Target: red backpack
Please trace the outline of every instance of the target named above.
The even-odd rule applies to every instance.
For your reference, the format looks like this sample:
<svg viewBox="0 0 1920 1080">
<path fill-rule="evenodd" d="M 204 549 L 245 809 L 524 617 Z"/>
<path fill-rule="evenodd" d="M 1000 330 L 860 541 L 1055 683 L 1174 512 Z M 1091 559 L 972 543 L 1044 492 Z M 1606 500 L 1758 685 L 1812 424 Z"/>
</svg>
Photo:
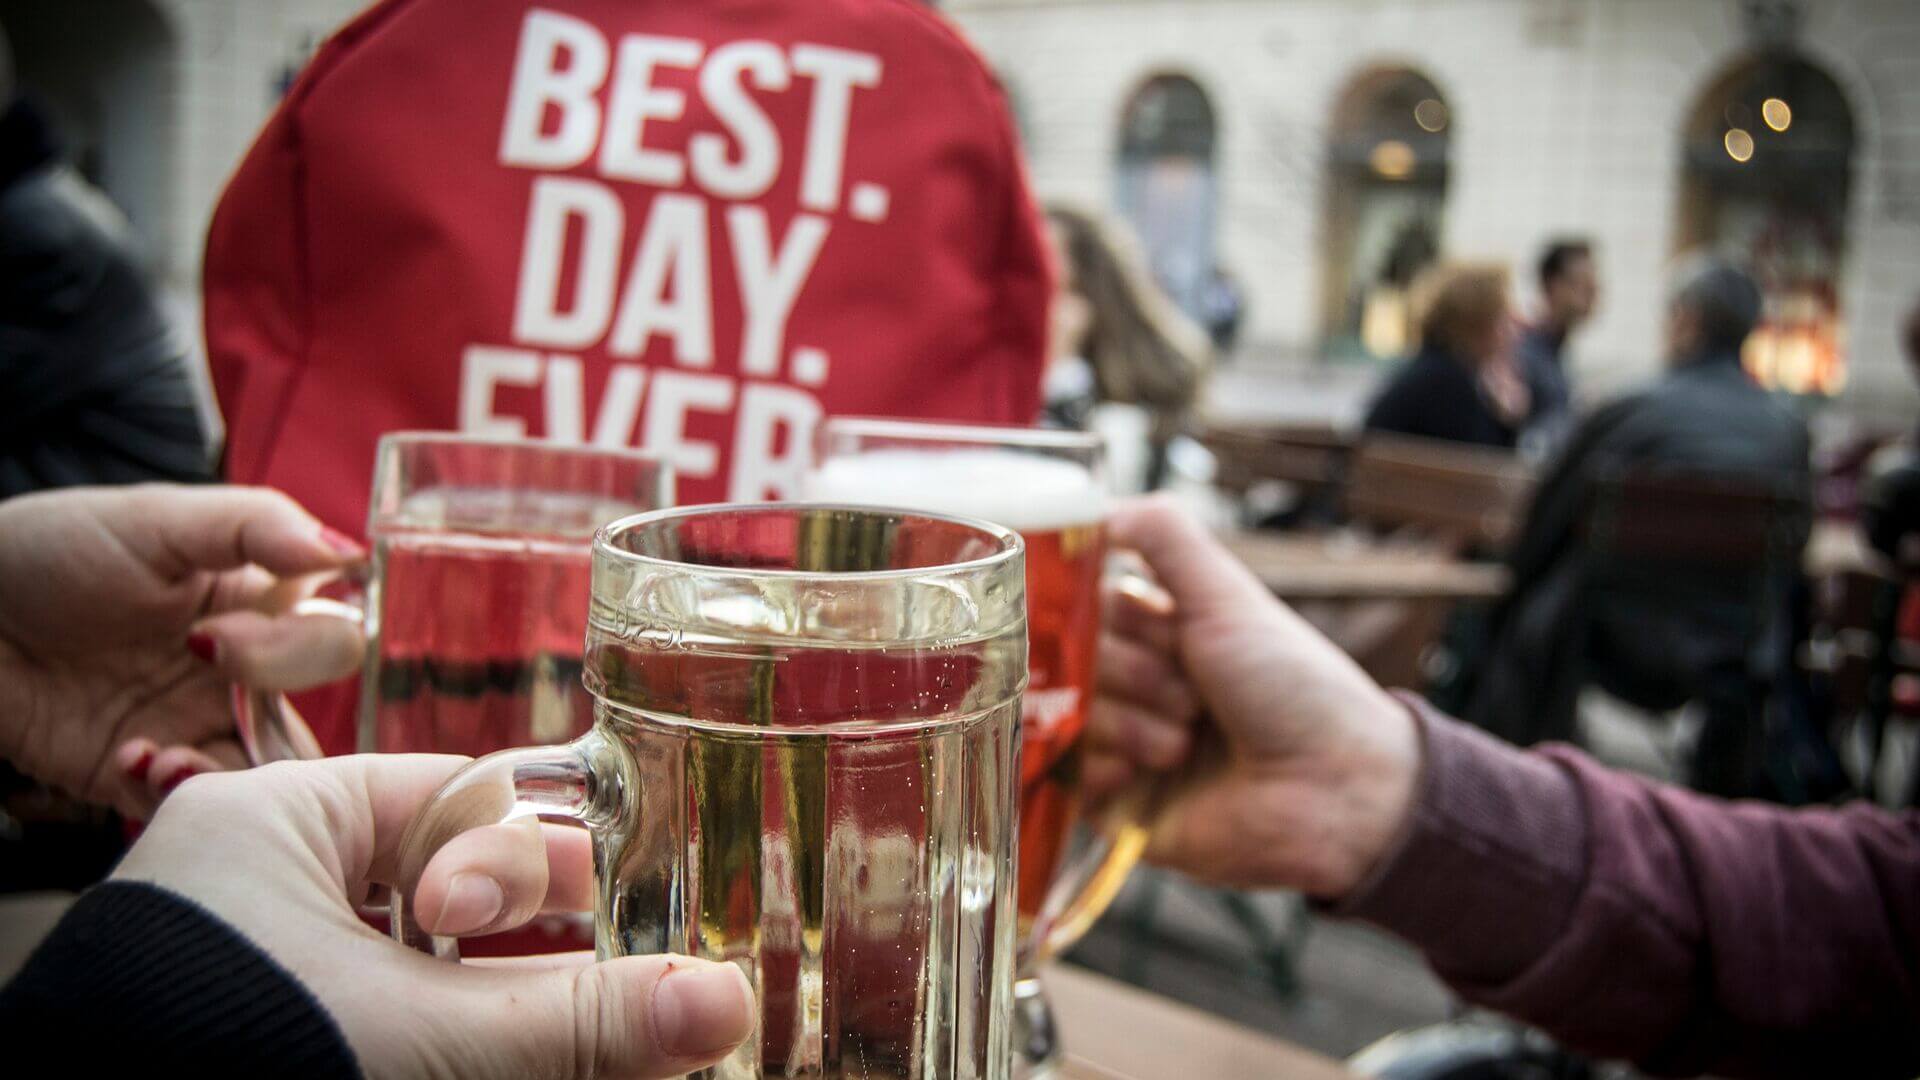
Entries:
<svg viewBox="0 0 1920 1080">
<path fill-rule="evenodd" d="M 363 530 L 376 438 L 392 429 L 431 428 L 650 448 L 677 467 L 681 503 L 785 496 L 809 463 L 816 423 L 836 413 L 1027 423 L 1038 413 L 1050 284 L 1042 234 L 1002 94 L 976 55 L 934 12 L 910 0 L 383 0 L 330 39 L 291 90 L 232 179 L 213 220 L 204 269 L 206 335 L 214 382 L 227 423 L 227 477 L 286 490 L 336 529 Z M 330 752 L 352 749 L 350 687 L 335 686 L 303 695 L 304 710 Z"/>
<path fill-rule="evenodd" d="M 939 16 L 911 0 L 383 0 L 330 39 L 291 90 L 232 179 L 213 220 L 204 270 L 206 335 L 215 385 L 226 420 L 228 478 L 285 489 L 338 529 L 362 530 L 376 437 L 399 428 L 446 429 L 650 448 L 678 468 L 682 503 L 785 496 L 808 463 L 814 427 L 824 415 L 857 413 L 1024 423 L 1037 415 L 1049 286 L 1044 244 L 1003 97 L 979 58 Z"/>
</svg>

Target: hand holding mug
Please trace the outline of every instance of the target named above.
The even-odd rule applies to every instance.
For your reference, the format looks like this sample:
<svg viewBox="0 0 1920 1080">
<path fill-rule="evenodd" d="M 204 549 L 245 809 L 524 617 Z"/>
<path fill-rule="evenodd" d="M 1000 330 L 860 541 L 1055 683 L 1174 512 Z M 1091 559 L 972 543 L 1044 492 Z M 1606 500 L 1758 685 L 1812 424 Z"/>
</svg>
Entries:
<svg viewBox="0 0 1920 1080">
<path fill-rule="evenodd" d="M 596 963 L 585 953 L 458 965 L 436 962 L 367 927 L 356 910 L 374 884 L 394 884 L 402 833 L 418 808 L 467 759 L 442 756 L 368 755 L 299 762 L 195 779 L 169 798 L 113 878 L 148 883 L 195 901 L 267 953 L 305 986 L 332 1016 L 368 1077 L 668 1077 L 710 1065 L 732 1050 L 751 1030 L 755 1013 L 746 980 L 736 966 L 683 957 L 633 956 Z M 470 831 L 439 851 L 420 878 L 415 907 L 430 930 L 459 934 L 509 929 L 540 911 L 591 908 L 591 853 L 584 830 L 525 822 Z"/>
<path fill-rule="evenodd" d="M 1221 885 L 1297 888 L 1326 899 L 1343 895 L 1360 881 L 1390 844 L 1409 808 L 1419 760 L 1417 733 L 1409 713 L 1332 644 L 1276 599 L 1199 524 L 1162 498 L 1124 505 L 1109 520 L 1114 545 L 1138 552 L 1174 600 L 1157 610 L 1124 601 L 1109 603 L 1100 647 L 1098 693 L 1089 722 L 1088 788 L 1115 791 L 1147 773 L 1183 771 L 1182 783 L 1168 796 L 1148 848 L 1147 858 Z"/>
<path fill-rule="evenodd" d="M 0 755 L 27 774 L 82 798 L 144 818 L 170 786 L 190 774 L 244 765 L 227 698 L 233 681 L 264 689 L 298 689 L 339 678 L 359 667 L 363 644 L 358 628 L 340 619 L 284 613 L 312 577 L 342 570 L 364 556 L 354 541 L 327 528 L 286 496 L 264 489 L 143 485 L 123 488 L 74 489 L 19 497 L 0 505 L 0 720 Z"/>
</svg>

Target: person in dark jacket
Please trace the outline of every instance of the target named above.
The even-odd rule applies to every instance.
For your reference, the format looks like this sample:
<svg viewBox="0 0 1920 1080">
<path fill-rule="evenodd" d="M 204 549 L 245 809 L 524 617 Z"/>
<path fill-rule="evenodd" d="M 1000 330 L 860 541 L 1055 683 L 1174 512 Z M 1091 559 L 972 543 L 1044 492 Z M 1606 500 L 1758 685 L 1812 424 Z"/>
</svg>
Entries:
<svg viewBox="0 0 1920 1080">
<path fill-rule="evenodd" d="M 1591 318 L 1598 299 L 1598 283 L 1591 246 L 1586 240 L 1566 239 L 1550 242 L 1538 262 L 1538 280 L 1542 302 L 1539 315 L 1519 333 L 1514 350 L 1533 396 L 1533 407 L 1525 439 L 1538 442 L 1543 451 L 1556 445 L 1573 423 L 1573 395 L 1564 355 L 1566 343 L 1573 332 Z"/>
<path fill-rule="evenodd" d="M 213 459 L 184 364 L 186 359 L 134 255 L 125 223 L 101 194 L 63 164 L 53 129 L 31 100 L 16 97 L 0 111 L 0 499 L 46 488 L 149 480 L 210 481 L 214 474 Z M 9 91 L 0 85 L 0 101 L 9 101 Z"/>
<path fill-rule="evenodd" d="M 1199 524 L 1164 503 L 1122 507 L 1109 522 L 1111 542 L 1141 555 L 1174 601 L 1152 613 L 1119 597 L 1106 606 L 1098 694 L 1090 712 L 1083 780 L 1093 795 L 1118 792 L 1152 775 L 1169 795 L 1146 848 L 1149 860 L 1219 886 L 1301 889 L 1331 914 L 1371 922 L 1417 945 L 1437 974 L 1468 1001 L 1522 1018 L 1577 1050 L 1671 1076 L 1910 1078 L 1920 1065 L 1920 813 L 1890 813 L 1868 805 L 1799 810 L 1718 800 L 1601 767 L 1571 747 L 1524 751 L 1449 719 L 1410 696 L 1390 694 L 1275 598 Z"/>
<path fill-rule="evenodd" d="M 1421 297 L 1421 350 L 1394 375 L 1372 404 L 1363 423 L 1366 431 L 1400 434 L 1500 448 L 1513 448 L 1532 410 L 1529 390 L 1514 361 L 1508 276 L 1502 267 L 1453 263 L 1430 270 L 1414 288 Z"/>
<path fill-rule="evenodd" d="M 1862 528 L 1870 545 L 1907 573 L 1920 568 L 1920 429 L 1900 441 L 1877 452 L 1869 463 L 1861 507 Z M 1920 380 L 1920 301 L 1916 301 L 1906 318 L 1902 330 L 1903 345 L 1911 372 Z"/>
<path fill-rule="evenodd" d="M 1757 385 L 1742 368 L 1739 350 L 1760 316 L 1761 296 L 1753 280 L 1731 264 L 1699 257 L 1684 262 L 1675 278 L 1668 319 L 1669 371 L 1652 386 L 1614 401 L 1583 420 L 1542 480 L 1508 560 L 1514 576 L 1509 595 L 1492 615 L 1486 655 L 1466 706 L 1466 718 L 1520 744 L 1573 737 L 1577 694 L 1590 681 L 1636 706 L 1666 711 L 1692 700 L 1707 704 L 1707 726 L 1694 757 L 1695 783 L 1722 794 L 1747 794 L 1752 772 L 1729 758 L 1756 720 L 1745 713 L 1745 687 L 1787 661 L 1785 641 L 1767 641 L 1768 657 L 1755 657 L 1754 627 L 1777 613 L 1755 609 L 1784 599 L 1791 582 L 1768 581 L 1766 589 L 1683 570 L 1640 573 L 1606 563 L 1583 543 L 1581 525 L 1600 479 L 1648 469 L 1670 474 L 1750 477 L 1757 484 L 1789 486 L 1810 507 L 1809 435 L 1795 410 Z"/>
</svg>

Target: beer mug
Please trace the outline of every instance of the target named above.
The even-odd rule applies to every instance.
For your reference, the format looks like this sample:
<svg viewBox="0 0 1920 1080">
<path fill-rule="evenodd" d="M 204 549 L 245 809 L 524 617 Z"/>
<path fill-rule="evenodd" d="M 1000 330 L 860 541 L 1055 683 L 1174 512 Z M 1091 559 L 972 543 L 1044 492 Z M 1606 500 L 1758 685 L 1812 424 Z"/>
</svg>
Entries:
<svg viewBox="0 0 1920 1080">
<path fill-rule="evenodd" d="M 466 767 L 423 808 L 402 841 L 393 925 L 396 935 L 419 947 L 449 950 L 425 937 L 404 907 L 433 851 L 465 829 L 532 816 L 573 818 L 594 833 L 598 956 L 675 952 L 739 964 L 755 988 L 761 1013 L 756 1037 L 702 1077 L 1007 1078 L 1012 1060 L 1014 783 L 1020 698 L 1027 676 L 1022 540 L 994 525 L 902 511 L 773 504 L 687 508 L 641 515 L 607 526 L 594 541 L 584 680 L 594 699 L 594 729 L 568 745 L 502 751 Z"/>
<path fill-rule="evenodd" d="M 819 464 L 803 488 L 809 498 L 903 506 L 985 519 L 1020 532 L 1026 544 L 1030 681 L 1023 703 L 1018 902 L 1021 931 L 1017 1043 L 1028 1072 L 1039 1072 L 1060 1057 L 1061 1050 L 1037 975 L 1040 965 L 1077 942 L 1114 897 L 1146 845 L 1144 794 L 1122 797 L 1100 821 L 1082 821 L 1080 790 L 1081 738 L 1093 692 L 1102 577 L 1107 561 L 1102 443 L 1096 435 L 1068 431 L 959 426 L 864 418 L 834 418 L 822 427 Z"/>
<path fill-rule="evenodd" d="M 605 522 L 672 503 L 672 476 L 656 459 L 634 451 L 428 432 L 401 432 L 384 436 L 377 447 L 368 525 L 372 551 L 364 593 L 344 601 L 305 601 L 295 609 L 357 620 L 368 638 L 360 685 L 358 744 L 361 751 L 480 754 L 522 744 L 563 742 L 588 730 L 592 711 L 580 679 L 592 536 Z M 253 763 L 320 753 L 279 695 L 235 690 L 236 724 Z"/>
</svg>

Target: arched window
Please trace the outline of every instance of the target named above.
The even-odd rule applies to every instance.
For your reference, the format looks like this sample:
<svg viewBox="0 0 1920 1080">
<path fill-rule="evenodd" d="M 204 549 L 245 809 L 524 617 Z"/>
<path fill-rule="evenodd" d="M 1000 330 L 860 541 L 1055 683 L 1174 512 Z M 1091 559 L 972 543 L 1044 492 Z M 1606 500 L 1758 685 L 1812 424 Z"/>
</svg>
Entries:
<svg viewBox="0 0 1920 1080">
<path fill-rule="evenodd" d="M 1214 224 L 1217 196 L 1213 164 L 1215 148 L 1215 116 L 1206 94 L 1191 78 L 1170 73 L 1150 78 L 1132 96 L 1124 109 L 1117 167 L 1117 206 L 1141 239 L 1150 265 L 1160 284 L 1185 311 L 1200 316 L 1202 298 L 1214 264 Z"/>
<path fill-rule="evenodd" d="M 171 250 L 172 142 L 178 132 L 173 117 L 178 62 L 173 31 L 150 0 L 96 0 L 83 4 L 24 4 L 8 10 L 5 28 L 17 67 L 17 82 L 50 110 L 70 159 L 85 177 L 103 189 L 130 219 L 149 254 L 162 255 Z"/>
<path fill-rule="evenodd" d="M 1410 69 L 1394 68 L 1371 71 L 1354 80 L 1336 103 L 1330 128 L 1326 213 L 1322 255 L 1323 326 L 1329 355 L 1381 359 L 1405 354 L 1414 344 L 1409 294 L 1414 277 L 1438 256 L 1447 186 L 1449 146 L 1455 120 L 1444 97 L 1429 79 Z"/>
<path fill-rule="evenodd" d="M 1763 384 L 1801 394 L 1834 394 L 1844 386 L 1846 371 L 1839 288 L 1845 253 L 1845 228 L 1856 134 L 1852 111 L 1834 79 L 1802 58 L 1774 54 L 1744 61 L 1706 88 L 1690 114 L 1684 136 L 1682 199 L 1676 249 L 1713 249 L 1746 261 L 1767 297 L 1763 322 L 1746 349 L 1746 364 Z"/>
</svg>

